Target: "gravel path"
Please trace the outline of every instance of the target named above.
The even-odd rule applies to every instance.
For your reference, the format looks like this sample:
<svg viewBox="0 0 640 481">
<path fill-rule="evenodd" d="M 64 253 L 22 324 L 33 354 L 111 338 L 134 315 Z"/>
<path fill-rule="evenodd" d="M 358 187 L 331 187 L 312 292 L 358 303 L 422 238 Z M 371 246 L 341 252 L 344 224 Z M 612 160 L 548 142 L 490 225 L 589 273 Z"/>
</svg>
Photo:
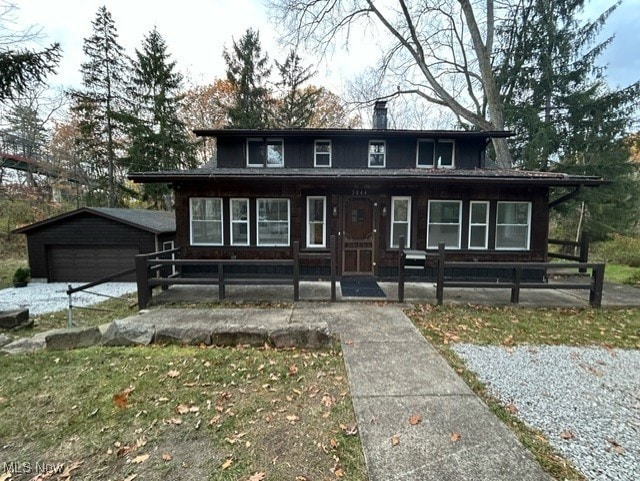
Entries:
<svg viewBox="0 0 640 481">
<path fill-rule="evenodd" d="M 29 308 L 31 315 L 39 315 L 68 309 L 67 283 L 47 283 L 31 282 L 24 288 L 9 288 L 0 290 L 0 310 L 11 310 L 21 308 Z M 100 285 L 72 295 L 73 306 L 89 306 L 109 299 L 103 295 L 117 297 L 136 292 L 136 284 L 128 282 L 114 282 Z M 75 282 L 74 287 L 81 285 Z"/>
<path fill-rule="evenodd" d="M 454 350 L 489 388 L 492 393 L 506 405 L 513 402 L 517 408 L 517 416 L 530 426 L 538 429 L 544 433 L 553 447 L 590 480 L 637 481 L 640 475 L 640 351 L 596 348 L 577 348 L 562 346 L 523 346 L 512 348 L 459 344 L 452 346 Z"/>
</svg>

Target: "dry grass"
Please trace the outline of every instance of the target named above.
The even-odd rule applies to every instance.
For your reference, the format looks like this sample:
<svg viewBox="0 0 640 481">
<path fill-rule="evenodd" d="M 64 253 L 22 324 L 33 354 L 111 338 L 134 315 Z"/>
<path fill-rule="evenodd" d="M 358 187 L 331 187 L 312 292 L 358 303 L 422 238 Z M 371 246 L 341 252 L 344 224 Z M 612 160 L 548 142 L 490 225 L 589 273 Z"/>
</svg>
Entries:
<svg viewBox="0 0 640 481">
<path fill-rule="evenodd" d="M 31 355 L 0 358 L 0 429 L 3 447 L 0 452 L 3 462 L 65 464 L 75 480 L 130 479 L 158 480 L 187 479 L 235 480 L 259 479 L 270 480 L 328 480 L 335 479 L 366 480 L 366 472 L 359 439 L 349 432 L 355 423 L 341 355 L 336 352 L 309 352 L 297 350 L 151 347 L 118 349 L 97 348 L 65 352 L 41 352 Z"/>
</svg>

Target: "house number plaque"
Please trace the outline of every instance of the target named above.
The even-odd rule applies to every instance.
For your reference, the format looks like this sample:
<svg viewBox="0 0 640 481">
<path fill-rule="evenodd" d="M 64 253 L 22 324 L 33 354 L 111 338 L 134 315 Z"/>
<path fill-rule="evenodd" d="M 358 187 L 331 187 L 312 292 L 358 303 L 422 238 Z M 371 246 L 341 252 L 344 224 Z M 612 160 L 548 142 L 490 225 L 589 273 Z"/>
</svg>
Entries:
<svg viewBox="0 0 640 481">
<path fill-rule="evenodd" d="M 365 189 L 353 189 L 352 192 L 352 196 L 366 196 L 367 194 L 367 190 Z"/>
</svg>

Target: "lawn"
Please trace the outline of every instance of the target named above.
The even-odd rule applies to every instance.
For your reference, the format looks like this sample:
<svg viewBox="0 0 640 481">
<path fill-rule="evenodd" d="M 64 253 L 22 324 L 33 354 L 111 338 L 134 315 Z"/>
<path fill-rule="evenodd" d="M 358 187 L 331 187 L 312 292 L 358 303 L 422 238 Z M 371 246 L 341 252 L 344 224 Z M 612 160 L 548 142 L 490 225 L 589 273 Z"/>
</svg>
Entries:
<svg viewBox="0 0 640 481">
<path fill-rule="evenodd" d="M 137 348 L 94 348 L 63 352 L 40 352 L 30 355 L 0 357 L 0 424 L 3 463 L 65 465 L 74 480 L 193 479 L 226 480 L 328 480 L 335 479 L 366 480 L 366 472 L 341 355 L 334 351 L 308 352 L 304 351 L 243 348 L 143 347 Z M 32 474 L 26 477 L 15 476 L 10 479 L 32 479 Z"/>
<path fill-rule="evenodd" d="M 495 345 L 509 347 L 522 344 L 544 345 L 597 346 L 609 348 L 640 349 L 640 309 L 537 309 L 513 307 L 461 306 L 454 305 L 436 306 L 421 303 L 405 311 L 422 333 L 437 349 L 475 392 L 503 422 L 513 430 L 520 440 L 533 454 L 540 463 L 555 479 L 581 481 L 586 479 L 563 459 L 555 453 L 543 435 L 522 423 L 509 408 L 494 398 L 472 372 L 466 369 L 464 362 L 450 348 L 452 343 L 468 343 L 480 345 Z"/>
</svg>

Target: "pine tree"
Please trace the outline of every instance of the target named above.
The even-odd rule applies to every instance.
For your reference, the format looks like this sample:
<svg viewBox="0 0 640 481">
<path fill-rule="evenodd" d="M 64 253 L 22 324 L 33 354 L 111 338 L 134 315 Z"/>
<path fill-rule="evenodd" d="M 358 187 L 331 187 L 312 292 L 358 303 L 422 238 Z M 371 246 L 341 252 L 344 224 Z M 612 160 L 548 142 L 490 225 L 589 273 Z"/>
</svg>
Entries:
<svg viewBox="0 0 640 481">
<path fill-rule="evenodd" d="M 195 167 L 194 145 L 189 139 L 185 123 L 180 119 L 178 114 L 183 97 L 180 93 L 182 88 L 182 75 L 175 71 L 176 62 L 170 60 L 165 41 L 155 28 L 145 37 L 141 50 L 137 50 L 132 64 L 131 95 L 133 108 L 129 120 L 129 145 L 126 163 L 132 171 L 152 171 L 173 170 Z M 170 202 L 165 202 L 171 191 L 166 184 L 144 184 L 143 189 L 144 194 L 157 208 L 162 205 L 166 208 L 170 208 Z"/>
<path fill-rule="evenodd" d="M 117 29 L 109 11 L 103 6 L 98 9 L 95 19 L 92 22 L 93 34 L 84 40 L 83 50 L 87 59 L 81 66 L 83 89 L 71 92 L 74 103 L 73 108 L 81 119 L 80 124 L 81 137 L 78 141 L 81 153 L 92 165 L 98 189 L 91 192 L 96 196 L 106 189 L 108 207 L 114 207 L 119 203 L 118 194 L 122 192 L 122 174 L 119 169 L 118 157 L 121 151 L 122 116 L 125 106 L 126 62 L 127 58 L 123 48 L 119 45 Z M 92 200 L 102 203 L 100 198 Z"/>
<path fill-rule="evenodd" d="M 269 91 L 265 84 L 270 72 L 267 55 L 263 56 L 258 32 L 249 28 L 238 42 L 233 41 L 232 51 L 224 50 L 223 57 L 227 65 L 227 78 L 233 87 L 235 92 L 233 105 L 227 110 L 229 127 L 238 128 L 265 128 L 269 126 L 270 108 L 270 102 Z"/>
<path fill-rule="evenodd" d="M 310 67 L 302 67 L 300 56 L 292 49 L 283 64 L 275 61 L 280 77 L 279 81 L 275 83 L 281 96 L 277 99 L 274 114 L 273 126 L 279 128 L 300 128 L 309 127 L 314 118 L 317 103 L 322 93 L 320 88 L 303 88 L 304 84 L 310 80 L 315 74 Z"/>
<path fill-rule="evenodd" d="M 585 0 L 529 0 L 511 6 L 510 16 L 500 32 L 503 49 L 500 53 L 497 71 L 505 102 L 505 125 L 517 135 L 511 145 L 517 167 L 531 170 L 556 171 L 605 177 L 614 183 L 588 192 L 561 206 L 558 220 L 566 234 L 579 226 L 590 231 L 595 240 L 615 231 L 624 231 L 636 222 L 638 210 L 638 190 L 633 178 L 634 168 L 629 162 L 629 148 L 622 140 L 633 119 L 633 113 L 638 104 L 640 83 L 616 90 L 609 87 L 604 76 L 605 70 L 597 66 L 596 61 L 612 39 L 597 43 L 595 38 L 617 5 L 609 9 L 594 21 L 581 24 L 578 19 Z"/>
</svg>

